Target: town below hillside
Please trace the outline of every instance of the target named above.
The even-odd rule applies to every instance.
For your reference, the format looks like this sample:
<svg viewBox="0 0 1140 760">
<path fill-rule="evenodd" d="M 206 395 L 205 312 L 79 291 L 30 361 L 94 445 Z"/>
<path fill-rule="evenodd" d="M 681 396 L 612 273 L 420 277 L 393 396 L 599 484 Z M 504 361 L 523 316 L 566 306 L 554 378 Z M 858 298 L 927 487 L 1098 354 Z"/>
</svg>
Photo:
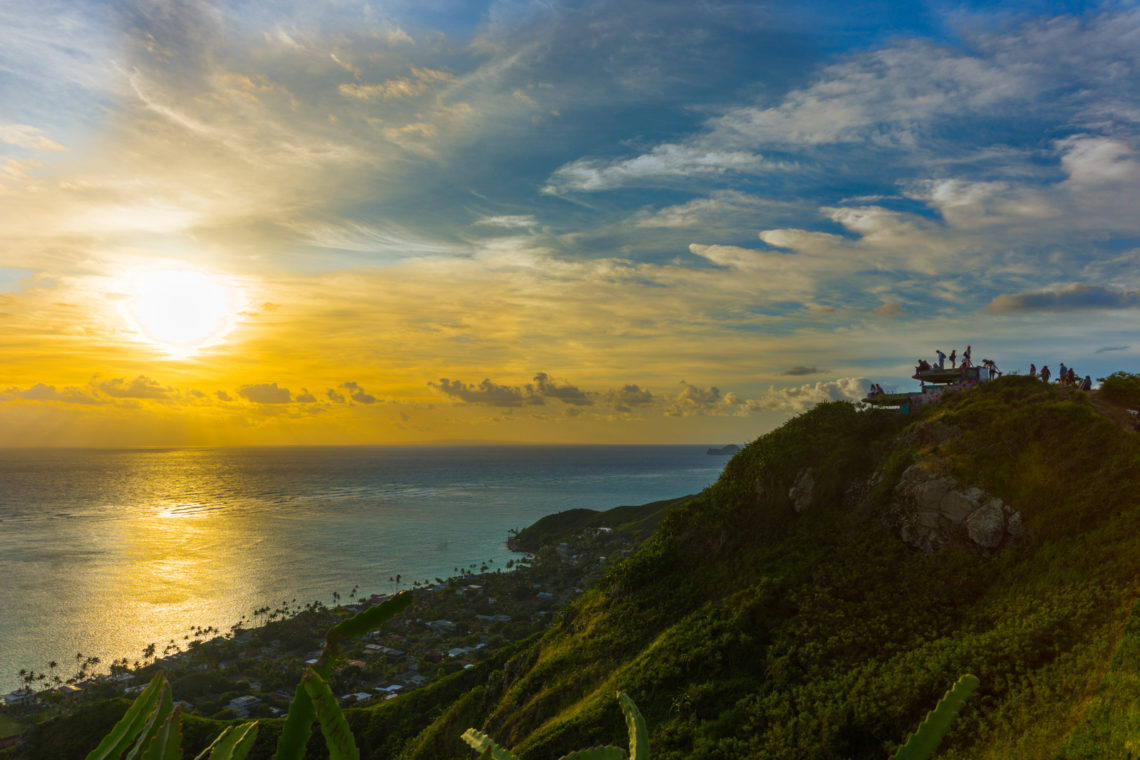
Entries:
<svg viewBox="0 0 1140 760">
<path fill-rule="evenodd" d="M 508 537 L 508 545 L 522 556 L 494 569 L 492 562 L 456 569 L 452 577 L 410 583 L 415 606 L 370 635 L 346 646 L 331 684 L 342 705 L 359 707 L 393 699 L 487 660 L 504 647 L 528 638 L 549 627 L 556 614 L 620 559 L 628 556 L 679 499 L 636 507 L 621 507 L 605 512 L 577 509 L 551 515 Z M 165 671 L 184 713 L 220 720 L 281 717 L 287 712 L 296 684 L 307 666 L 317 659 L 326 630 L 354 614 L 391 597 L 387 594 L 362 594 L 355 588 L 344 597 L 335 593 L 332 606 L 319 603 L 259 608 L 225 634 L 210 628 L 194 628 L 179 641 L 145 647 L 136 662 L 115 661 L 107 673 L 89 672 L 100 665 L 98 658 L 76 658 L 77 673 L 66 679 L 56 674 L 58 663 L 42 672 L 23 671 L 26 688 L 5 695 L 0 719 L 0 757 L 20 757 L 19 748 L 28 727 L 85 712 L 95 704 L 139 694 L 158 670 Z"/>
</svg>

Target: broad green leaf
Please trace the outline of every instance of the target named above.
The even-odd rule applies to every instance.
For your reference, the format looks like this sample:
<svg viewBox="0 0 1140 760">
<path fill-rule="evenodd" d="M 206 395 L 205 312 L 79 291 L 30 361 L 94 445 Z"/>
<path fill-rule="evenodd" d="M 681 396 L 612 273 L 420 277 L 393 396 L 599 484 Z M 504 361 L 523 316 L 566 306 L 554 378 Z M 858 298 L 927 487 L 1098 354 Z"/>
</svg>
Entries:
<svg viewBox="0 0 1140 760">
<path fill-rule="evenodd" d="M 971 674 L 965 674 L 959 680 L 946 694 L 902 747 L 892 756 L 891 760 L 927 760 L 934 752 L 953 720 L 968 698 L 975 691 L 979 684 L 979 679 Z"/>
<path fill-rule="evenodd" d="M 194 760 L 243 760 L 253 746 L 258 730 L 258 723 L 254 721 L 241 725 L 228 727 L 205 749 Z"/>
<path fill-rule="evenodd" d="M 181 760 L 182 755 L 181 748 L 181 707 L 175 707 L 167 717 L 143 753 L 142 760 Z"/>
<path fill-rule="evenodd" d="M 494 760 L 520 760 L 508 750 L 499 746 L 485 734 L 474 728 L 470 728 L 460 737 L 474 749 L 480 753 L 479 760 L 483 760 L 489 750 Z"/>
<path fill-rule="evenodd" d="M 273 760 L 302 760 L 310 736 L 312 724 L 316 717 L 315 709 L 302 680 L 296 688 L 282 732 L 279 738 Z"/>
<path fill-rule="evenodd" d="M 599 746 L 576 751 L 568 754 L 562 757 L 561 760 L 625 760 L 626 755 L 624 750 L 620 748 L 612 746 Z"/>
<path fill-rule="evenodd" d="M 630 747 L 629 752 L 630 760 L 650 760 L 648 731 L 646 723 L 632 699 L 623 692 L 618 692 L 617 696 L 625 716 L 630 739 Z"/>
<path fill-rule="evenodd" d="M 329 640 L 335 640 L 355 638 L 363 635 L 376 628 L 410 605 L 413 598 L 411 592 L 403 592 L 334 626 L 328 634 Z"/>
<path fill-rule="evenodd" d="M 158 703 L 165 684 L 164 674 L 159 672 L 133 702 L 124 715 L 95 749 L 87 755 L 86 760 L 105 760 L 109 758 L 119 758 L 143 728 L 149 715 Z"/>
<path fill-rule="evenodd" d="M 134 760 L 141 757 L 144 750 L 148 747 L 155 736 L 162 728 L 173 709 L 173 702 L 171 688 L 164 680 L 158 704 L 148 717 L 142 731 L 126 756 L 127 760 Z"/>
<path fill-rule="evenodd" d="M 310 670 L 303 679 L 302 682 L 315 708 L 317 720 L 320 725 L 329 753 L 330 760 L 359 760 L 359 753 L 350 728 L 347 723 L 334 695 L 325 680 L 316 671 Z"/>
</svg>

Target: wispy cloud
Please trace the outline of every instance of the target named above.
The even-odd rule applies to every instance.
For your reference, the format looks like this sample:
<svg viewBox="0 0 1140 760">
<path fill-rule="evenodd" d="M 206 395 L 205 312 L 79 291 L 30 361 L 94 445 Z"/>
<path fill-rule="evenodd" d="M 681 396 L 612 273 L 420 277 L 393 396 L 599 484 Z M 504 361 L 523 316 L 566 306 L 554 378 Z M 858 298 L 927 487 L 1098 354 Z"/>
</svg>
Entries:
<svg viewBox="0 0 1140 760">
<path fill-rule="evenodd" d="M 1075 283 L 1059 290 L 998 295 L 985 307 L 985 311 L 992 313 L 1009 313 L 1043 311 L 1067 311 L 1097 309 L 1115 309 L 1134 308 L 1140 305 L 1140 292 L 1126 292 L 1114 291 L 1101 287 Z"/>
</svg>

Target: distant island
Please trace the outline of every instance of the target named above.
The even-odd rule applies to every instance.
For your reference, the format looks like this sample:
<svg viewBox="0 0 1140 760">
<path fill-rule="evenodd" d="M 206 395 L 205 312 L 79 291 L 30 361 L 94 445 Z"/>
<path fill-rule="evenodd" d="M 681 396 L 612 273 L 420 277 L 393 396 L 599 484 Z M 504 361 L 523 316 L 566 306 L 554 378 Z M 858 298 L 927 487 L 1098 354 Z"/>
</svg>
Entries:
<svg viewBox="0 0 1140 760">
<path fill-rule="evenodd" d="M 709 447 L 706 452 L 709 455 L 733 455 L 740 451 L 740 447 L 734 444 L 729 444 L 722 447 Z"/>
</svg>

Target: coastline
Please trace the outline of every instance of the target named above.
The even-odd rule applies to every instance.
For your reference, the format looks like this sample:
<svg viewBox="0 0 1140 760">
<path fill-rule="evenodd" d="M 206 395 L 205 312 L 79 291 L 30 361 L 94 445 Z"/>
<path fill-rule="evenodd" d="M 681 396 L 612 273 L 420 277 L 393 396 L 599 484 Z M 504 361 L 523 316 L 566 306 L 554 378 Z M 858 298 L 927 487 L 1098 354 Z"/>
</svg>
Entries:
<svg viewBox="0 0 1140 760">
<path fill-rule="evenodd" d="M 663 513 L 689 496 L 633 507 L 621 507 L 603 512 L 581 509 L 551 514 L 507 538 L 519 556 L 496 567 L 490 562 L 473 565 L 450 577 L 402 584 L 414 597 L 413 607 L 368 637 L 348 647 L 334 681 L 343 705 L 365 705 L 414 691 L 460 670 L 471 668 L 505 648 L 545 630 L 563 607 L 575 600 L 590 584 L 637 547 Z M 41 719 L 68 714 L 94 701 L 137 693 L 159 668 L 166 672 L 185 711 L 210 718 L 279 717 L 287 708 L 297 677 L 322 640 L 325 631 L 338 621 L 390 597 L 389 593 L 365 594 L 354 588 L 346 600 L 335 594 L 333 607 L 319 602 L 254 610 L 247 625 L 236 624 L 226 634 L 211 628 L 194 629 L 185 647 L 163 651 L 157 644 L 147 647 L 150 657 L 136 663 L 117 660 L 108 671 L 36 691 L 27 704 L 9 706 L 5 712 Z M 567 523 L 567 517 L 575 518 L 559 532 L 542 532 L 545 542 L 529 551 L 519 546 L 543 523 Z"/>
</svg>

